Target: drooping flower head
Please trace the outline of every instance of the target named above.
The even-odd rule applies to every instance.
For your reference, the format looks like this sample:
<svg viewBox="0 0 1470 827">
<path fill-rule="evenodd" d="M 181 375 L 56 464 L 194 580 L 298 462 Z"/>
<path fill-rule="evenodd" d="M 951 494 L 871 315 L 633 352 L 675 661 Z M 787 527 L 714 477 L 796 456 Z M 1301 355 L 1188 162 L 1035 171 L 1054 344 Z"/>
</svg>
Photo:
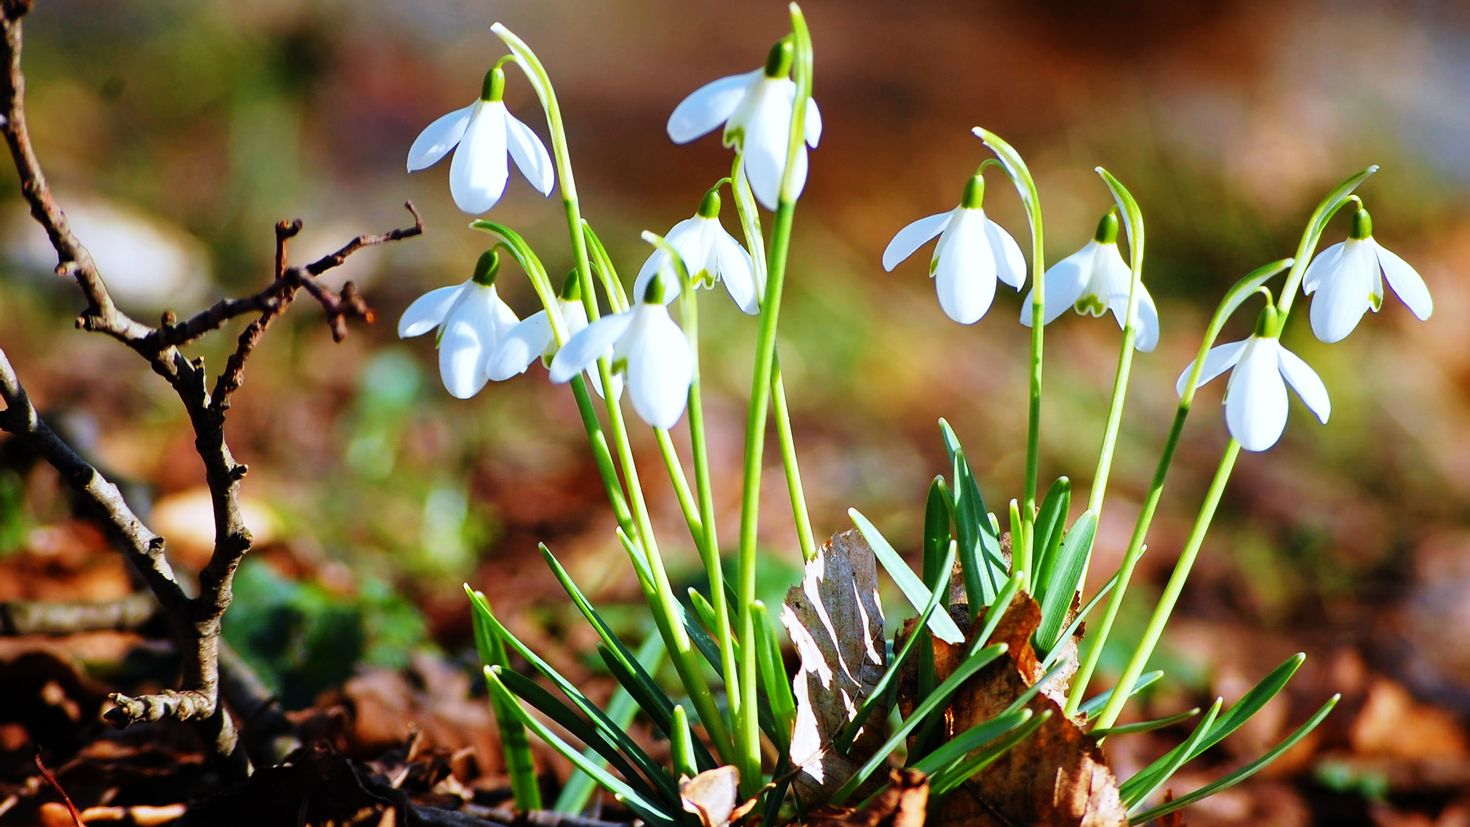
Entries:
<svg viewBox="0 0 1470 827">
<path fill-rule="evenodd" d="M 510 114 L 503 101 L 505 78 L 503 70 L 498 65 L 486 74 L 479 99 L 470 105 L 441 116 L 422 131 L 409 150 L 407 164 L 409 173 L 434 165 L 457 146 L 450 168 L 450 187 L 454 202 L 464 212 L 477 215 L 490 210 L 504 194 L 509 174 L 507 153 L 535 189 L 545 195 L 550 194 L 554 181 L 553 162 L 539 137 L 525 124 Z"/>
<path fill-rule="evenodd" d="M 1284 432 L 1288 411 L 1286 385 L 1290 385 L 1319 421 L 1325 424 L 1330 416 L 1331 404 L 1325 385 L 1313 369 L 1281 344 L 1275 330 L 1276 312 L 1268 305 L 1257 325 L 1256 332 L 1247 339 L 1213 347 L 1206 355 L 1195 387 L 1201 386 L 1233 367 L 1223 402 L 1228 430 L 1246 451 L 1263 451 L 1273 446 Z M 1176 382 L 1176 391 L 1183 397 L 1193 366 L 1191 362 Z"/>
<path fill-rule="evenodd" d="M 1010 234 L 986 216 L 983 210 L 984 182 L 982 174 L 975 174 L 967 183 L 959 206 L 952 211 L 922 218 L 901 229 L 890 242 L 883 255 L 883 267 L 890 272 L 929 240 L 939 237 L 929 269 L 934 278 L 941 307 L 950 318 L 962 324 L 973 324 L 983 317 L 993 302 L 997 279 L 1019 290 L 1025 281 L 1025 260 L 1019 246 Z"/>
<path fill-rule="evenodd" d="M 692 349 L 683 331 L 672 319 L 664 302 L 664 278 L 650 280 L 638 303 L 628 310 L 597 319 L 568 341 L 553 358 L 550 370 L 551 381 L 560 383 L 593 366 L 598 358 L 611 352 L 614 371 L 623 373 L 634 409 L 643 420 L 654 427 L 668 429 L 677 424 L 685 409 L 694 369 Z"/>
<path fill-rule="evenodd" d="M 1119 220 L 1115 212 L 1110 210 L 1100 220 L 1093 238 L 1077 252 L 1048 268 L 1044 278 L 1043 324 L 1049 324 L 1071 307 L 1078 313 L 1099 317 L 1111 310 L 1121 328 L 1125 326 L 1129 291 L 1132 283 L 1132 272 L 1118 249 Z M 1159 334 L 1159 321 L 1156 306 L 1144 285 L 1140 282 L 1137 303 L 1137 327 L 1134 343 L 1137 350 L 1148 352 L 1156 347 Z M 1033 319 L 1034 287 L 1025 296 L 1020 316 L 1021 324 L 1030 327 Z"/>
<path fill-rule="evenodd" d="M 503 338 L 519 321 L 513 310 L 499 297 L 494 284 L 499 265 L 498 252 L 491 250 L 481 255 L 471 278 L 462 284 L 435 289 L 415 300 L 404 312 L 399 321 L 398 334 L 401 338 L 415 337 L 437 328 L 439 332 L 436 339 L 441 377 L 446 388 L 455 398 L 466 399 L 478 393 L 489 379 L 503 379 L 524 371 L 526 366 L 505 375 L 491 375 L 489 367 Z"/>
<path fill-rule="evenodd" d="M 716 279 L 723 282 L 731 297 L 745 313 L 754 315 L 759 312 L 759 295 L 761 286 L 757 284 L 752 257 L 737 240 L 726 231 L 719 220 L 721 201 L 717 191 L 712 189 L 706 194 L 696 215 L 677 223 L 664 238 L 686 264 L 691 281 L 697 286 L 712 287 Z M 640 270 L 634 285 L 634 295 L 643 296 L 649 284 L 656 276 L 664 280 L 664 302 L 671 302 L 680 293 L 679 279 L 674 275 L 668 251 L 660 248 L 653 251 Z"/>
<path fill-rule="evenodd" d="M 526 371 L 538 358 L 548 367 L 558 351 L 550 316 L 544 309 L 520 321 L 507 332 L 487 364 L 487 372 L 492 380 L 508 378 Z M 580 280 L 575 270 L 568 274 L 558 295 L 554 309 L 561 321 L 568 341 L 588 326 L 587 311 L 581 300 Z M 587 375 L 598 395 L 605 395 L 598 371 L 588 370 Z M 614 395 L 621 393 L 621 380 L 614 376 Z"/>
<path fill-rule="evenodd" d="M 1397 255 L 1382 246 L 1373 238 L 1371 217 L 1366 209 L 1359 208 L 1355 212 L 1349 238 L 1326 249 L 1315 258 L 1304 275 L 1303 290 L 1308 295 L 1316 293 L 1310 311 L 1311 326 L 1318 339 L 1326 343 L 1338 342 L 1351 333 L 1369 308 L 1376 312 L 1381 308 L 1384 295 L 1384 278 L 1407 307 L 1419 320 L 1427 320 L 1433 311 L 1433 301 L 1422 278 L 1414 268 Z"/>
<path fill-rule="evenodd" d="M 768 209 L 775 210 L 779 201 L 781 182 L 786 166 L 788 142 L 794 111 L 797 88 L 790 76 L 794 54 L 791 40 L 784 38 L 773 46 L 764 68 L 712 81 L 689 95 L 673 111 L 667 125 L 668 134 L 675 143 L 688 143 L 724 124 L 723 142 L 744 155 L 744 173 L 756 198 Z M 792 171 L 794 191 L 798 195 L 804 186 L 807 173 L 807 145 L 815 149 L 820 139 L 822 124 L 816 101 L 808 98 L 803 125 L 804 144 L 799 146 Z"/>
</svg>

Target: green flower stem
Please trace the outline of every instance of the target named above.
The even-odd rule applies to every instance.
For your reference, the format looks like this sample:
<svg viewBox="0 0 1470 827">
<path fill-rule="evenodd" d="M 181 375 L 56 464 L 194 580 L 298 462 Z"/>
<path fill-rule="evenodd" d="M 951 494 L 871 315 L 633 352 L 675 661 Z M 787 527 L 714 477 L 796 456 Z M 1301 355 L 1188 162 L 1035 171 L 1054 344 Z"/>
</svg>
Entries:
<svg viewBox="0 0 1470 827">
<path fill-rule="evenodd" d="M 755 631 L 755 596 L 760 485 L 765 430 L 775 357 L 776 332 L 795 207 L 793 167 L 804 137 L 805 113 L 812 89 L 812 46 L 809 32 L 797 4 L 790 5 L 795 57 L 792 74 L 796 84 L 783 178 L 773 228 L 757 338 L 756 358 L 747 421 L 743 476 L 741 522 L 739 541 L 737 595 L 739 616 L 739 639 L 746 642 L 741 651 L 740 700 L 736 710 L 736 752 L 741 794 L 753 797 L 762 787 L 760 733 L 756 699 L 758 661 Z"/>
<path fill-rule="evenodd" d="M 1088 508 L 1101 520 L 1103 503 L 1124 410 L 1138 328 L 1137 307 L 1141 292 L 1145 242 L 1144 222 L 1140 209 L 1129 191 L 1105 169 L 1097 166 L 1096 171 L 1108 185 L 1123 216 L 1129 245 L 1131 280 L 1124 316 L 1125 323 L 1106 424 L 1088 504 Z M 1082 565 L 1082 573 L 1077 582 L 1084 585 L 1091 558 L 1090 547 Z"/>
<path fill-rule="evenodd" d="M 1021 156 L 1005 141 L 990 131 L 977 127 L 973 131 L 998 158 L 1026 208 L 1032 243 L 1032 292 L 1033 300 L 1029 365 L 1029 402 L 1025 493 L 1022 512 L 1023 532 L 1019 549 L 1013 549 L 1013 571 L 1032 572 L 1032 526 L 1036 518 L 1042 391 L 1044 324 L 1044 292 L 1045 266 L 1043 224 L 1038 191 L 1031 173 Z"/>
<path fill-rule="evenodd" d="M 1161 635 L 1177 602 L 1210 526 L 1213 517 L 1241 449 L 1240 443 L 1232 438 L 1228 443 L 1181 555 L 1144 632 L 1118 682 L 1117 687 L 1131 687 L 1141 674 Z M 1115 723 L 1130 695 L 1125 691 L 1115 691 L 1093 725 L 1097 729 L 1107 729 Z"/>
<path fill-rule="evenodd" d="M 1379 169 L 1378 165 L 1372 165 L 1342 181 L 1318 206 L 1311 217 L 1308 227 L 1299 244 L 1295 258 L 1296 264 L 1288 275 L 1277 302 L 1278 320 L 1277 329 L 1273 333 L 1278 336 L 1291 309 L 1307 267 L 1323 232 L 1335 213 L 1353 199 L 1352 192 Z"/>
<path fill-rule="evenodd" d="M 682 514 L 685 520 L 693 542 L 700 547 L 707 531 L 700 506 L 696 501 L 688 482 L 682 463 L 668 430 L 653 427 L 656 442 Z"/>
<path fill-rule="evenodd" d="M 605 404 L 637 531 L 635 537 L 654 577 L 654 619 L 676 669 L 718 752 L 725 761 L 731 760 L 732 743 L 724 721 L 717 708 L 700 659 L 682 622 L 682 613 L 674 595 L 657 546 L 622 413 L 616 397 L 610 393 L 613 379 L 607 358 L 597 360 L 602 386 L 610 392 Z M 542 62 L 521 39 L 498 22 L 492 28 L 511 51 L 536 92 L 546 114 L 574 259 L 589 323 L 599 318 L 599 313 L 564 125 L 552 84 Z"/>
<path fill-rule="evenodd" d="M 772 404 L 779 446 L 801 552 L 805 563 L 815 559 L 816 546 L 803 486 L 778 354 L 773 364 L 772 383 Z M 732 169 L 730 181 L 747 248 L 751 254 L 757 290 L 763 294 L 766 269 L 766 253 L 756 203 L 748 182 L 742 173 L 743 155 L 737 153 Z"/>
</svg>

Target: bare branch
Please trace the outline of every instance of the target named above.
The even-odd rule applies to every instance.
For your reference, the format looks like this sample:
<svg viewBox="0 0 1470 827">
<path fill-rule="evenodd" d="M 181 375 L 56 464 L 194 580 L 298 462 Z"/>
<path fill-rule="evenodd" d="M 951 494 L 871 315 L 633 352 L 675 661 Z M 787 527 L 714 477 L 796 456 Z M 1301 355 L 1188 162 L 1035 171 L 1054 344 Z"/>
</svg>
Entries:
<svg viewBox="0 0 1470 827">
<path fill-rule="evenodd" d="M 70 602 L 14 601 L 0 602 L 0 635 L 10 636 L 31 635 L 61 636 L 96 631 L 135 631 L 148 626 L 159 614 L 158 600 L 150 593 L 138 592 L 116 600 L 101 602 Z"/>
</svg>

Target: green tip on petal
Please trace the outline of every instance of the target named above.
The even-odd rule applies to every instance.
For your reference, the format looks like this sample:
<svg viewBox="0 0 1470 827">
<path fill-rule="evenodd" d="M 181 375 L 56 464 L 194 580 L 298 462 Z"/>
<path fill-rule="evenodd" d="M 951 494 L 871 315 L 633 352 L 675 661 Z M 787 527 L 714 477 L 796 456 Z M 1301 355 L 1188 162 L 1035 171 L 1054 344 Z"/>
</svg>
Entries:
<svg viewBox="0 0 1470 827">
<path fill-rule="evenodd" d="M 1268 300 L 1257 319 L 1253 335 L 1265 338 L 1277 338 L 1280 332 L 1279 317 L 1279 312 L 1273 303 Z"/>
<path fill-rule="evenodd" d="M 985 187 L 983 175 L 977 173 L 968 180 L 962 196 L 961 207 L 967 209 L 980 209 L 983 202 Z"/>
<path fill-rule="evenodd" d="M 1363 240 L 1372 237 L 1372 221 L 1369 212 L 1365 209 L 1361 207 L 1354 212 L 1352 227 L 1350 234 L 1350 238 L 1357 240 Z"/>
<path fill-rule="evenodd" d="M 1093 240 L 1101 244 L 1115 244 L 1119 234 L 1119 220 L 1115 209 L 1111 209 L 1099 220 Z"/>
<path fill-rule="evenodd" d="M 721 199 L 718 193 L 714 188 L 707 192 L 703 198 L 698 211 L 698 217 L 707 219 L 718 218 L 721 207 Z"/>
<path fill-rule="evenodd" d="M 569 301 L 580 301 L 581 297 L 581 283 L 576 270 L 572 270 L 567 275 L 564 281 L 559 294 L 560 298 Z"/>
<path fill-rule="evenodd" d="M 477 261 L 472 278 L 474 282 L 483 286 L 492 286 L 497 275 L 500 261 L 497 249 L 491 249 L 483 253 Z"/>
<path fill-rule="evenodd" d="M 665 291 L 662 272 L 650 280 L 644 292 L 643 298 L 643 302 L 649 304 L 662 304 L 665 296 Z"/>
<path fill-rule="evenodd" d="M 785 37 L 775 43 L 769 53 L 764 69 L 764 75 L 769 78 L 784 78 L 789 74 L 794 60 L 794 46 L 790 37 Z"/>
<path fill-rule="evenodd" d="M 482 85 L 480 100 L 487 102 L 496 102 L 503 99 L 505 76 L 503 69 L 498 65 L 486 73 Z"/>
</svg>

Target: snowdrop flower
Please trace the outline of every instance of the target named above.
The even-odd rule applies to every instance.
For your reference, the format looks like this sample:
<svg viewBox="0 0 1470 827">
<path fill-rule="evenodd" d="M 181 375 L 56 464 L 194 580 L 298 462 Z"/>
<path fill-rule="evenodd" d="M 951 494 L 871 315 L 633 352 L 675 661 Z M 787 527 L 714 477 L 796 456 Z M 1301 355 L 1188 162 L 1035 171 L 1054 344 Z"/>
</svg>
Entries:
<svg viewBox="0 0 1470 827">
<path fill-rule="evenodd" d="M 950 318 L 962 324 L 974 324 L 987 312 L 994 298 L 997 279 L 1019 290 L 1025 279 L 1025 259 L 1017 243 L 1004 229 L 986 217 L 981 207 L 984 191 L 983 177 L 977 174 L 968 181 L 960 205 L 952 211 L 920 219 L 899 230 L 883 253 L 883 267 L 889 272 L 935 236 L 939 237 L 930 266 L 930 275 L 935 278 L 940 306 Z"/>
<path fill-rule="evenodd" d="M 676 224 L 665 236 L 665 240 L 676 250 L 688 269 L 691 282 L 698 286 L 711 287 L 716 280 L 723 281 L 732 298 L 745 314 L 759 313 L 759 292 L 752 257 L 736 239 L 726 232 L 719 220 L 720 197 L 713 189 L 706 194 L 697 214 Z M 664 280 L 664 301 L 670 303 L 680 292 L 679 278 L 674 277 L 668 252 L 656 248 L 641 268 L 634 285 L 634 295 L 644 295 L 651 280 L 657 275 Z"/>
<path fill-rule="evenodd" d="M 1044 277 L 1043 324 L 1050 324 L 1070 307 L 1078 313 L 1099 317 L 1110 309 L 1121 328 L 1125 326 L 1128 297 L 1132 279 L 1131 269 L 1121 256 L 1117 244 L 1119 222 L 1115 212 L 1109 211 L 1100 221 L 1093 239 L 1078 251 L 1049 268 Z M 1136 349 L 1145 352 L 1152 351 L 1158 343 L 1159 321 L 1156 307 L 1146 288 L 1140 282 L 1137 309 Z M 1034 286 L 1025 297 L 1020 317 L 1021 323 L 1029 328 L 1033 322 Z"/>
<path fill-rule="evenodd" d="M 689 143 L 724 124 L 723 143 L 737 148 L 744 156 L 743 170 L 755 196 L 767 209 L 774 210 L 778 207 L 781 182 L 785 169 L 790 128 L 795 106 L 796 86 L 789 76 L 793 60 L 793 48 L 789 39 L 783 39 L 773 47 L 763 69 L 715 80 L 692 93 L 675 108 L 667 124 L 668 135 L 677 144 Z M 804 122 L 804 144 L 798 147 L 793 172 L 795 193 L 799 195 L 804 185 L 807 173 L 807 146 L 815 148 L 819 142 L 822 126 L 819 110 L 814 100 L 808 98 Z"/>
<path fill-rule="evenodd" d="M 684 412 L 694 370 L 693 354 L 687 337 L 670 316 L 664 302 L 663 279 L 653 279 L 637 305 L 627 311 L 599 318 L 567 341 L 551 362 L 551 381 L 562 383 L 590 367 L 611 348 L 614 369 L 623 372 L 634 409 L 645 422 L 657 428 L 672 429 Z"/>
<path fill-rule="evenodd" d="M 529 127 L 509 113 L 502 99 L 505 80 L 504 71 L 498 66 L 486 74 L 480 98 L 469 106 L 451 112 L 433 121 L 415 140 L 408 153 L 407 168 L 410 173 L 434 165 L 457 146 L 450 168 L 450 187 L 454 202 L 464 212 L 477 215 L 490 210 L 503 195 L 509 174 L 507 152 L 533 187 L 544 195 L 550 194 L 554 180 L 553 165 L 545 146 Z"/>
<path fill-rule="evenodd" d="M 1432 314 L 1433 303 L 1424 281 L 1413 267 L 1372 238 L 1371 218 L 1365 209 L 1359 208 L 1355 213 L 1349 238 L 1324 250 L 1309 266 L 1303 280 L 1303 291 L 1309 295 L 1317 292 L 1310 309 L 1310 325 L 1318 339 L 1325 343 L 1338 342 L 1353 331 L 1368 309 L 1378 312 L 1384 299 L 1384 276 L 1396 294 L 1418 319 L 1425 320 Z"/>
<path fill-rule="evenodd" d="M 1288 409 L 1286 385 L 1290 385 L 1321 423 L 1328 422 L 1331 407 L 1326 387 L 1315 371 L 1300 358 L 1285 348 L 1274 335 L 1266 335 L 1262 332 L 1274 325 L 1275 312 L 1268 307 L 1255 334 L 1245 340 L 1217 346 L 1208 351 L 1196 387 L 1201 386 L 1233 367 L 1223 402 L 1229 433 L 1248 451 L 1263 451 L 1273 446 L 1284 431 Z M 1193 366 L 1193 362 L 1177 380 L 1176 390 L 1182 397 Z"/>
<path fill-rule="evenodd" d="M 548 312 L 544 309 L 519 322 L 505 334 L 487 363 L 487 373 L 492 380 L 501 380 L 522 373 L 538 358 L 548 366 L 558 350 Z M 570 339 L 588 326 L 588 317 L 581 299 L 580 281 L 575 271 L 568 274 L 556 302 L 556 312 L 562 321 L 566 336 Z M 598 395 L 605 395 L 597 370 L 588 370 L 588 376 Z M 614 396 L 621 393 L 621 379 L 614 377 Z M 611 355 L 610 348 L 605 355 Z"/>
<path fill-rule="evenodd" d="M 525 366 L 504 375 L 492 375 L 487 369 L 504 337 L 519 321 L 512 309 L 498 296 L 494 283 L 499 263 L 498 254 L 491 250 L 481 256 L 471 279 L 462 284 L 433 290 L 414 301 L 405 311 L 399 321 L 398 334 L 401 338 L 419 336 L 438 327 L 437 341 L 441 378 L 447 390 L 456 398 L 467 399 L 478 393 L 489 379 L 503 379 L 524 371 Z"/>
</svg>

